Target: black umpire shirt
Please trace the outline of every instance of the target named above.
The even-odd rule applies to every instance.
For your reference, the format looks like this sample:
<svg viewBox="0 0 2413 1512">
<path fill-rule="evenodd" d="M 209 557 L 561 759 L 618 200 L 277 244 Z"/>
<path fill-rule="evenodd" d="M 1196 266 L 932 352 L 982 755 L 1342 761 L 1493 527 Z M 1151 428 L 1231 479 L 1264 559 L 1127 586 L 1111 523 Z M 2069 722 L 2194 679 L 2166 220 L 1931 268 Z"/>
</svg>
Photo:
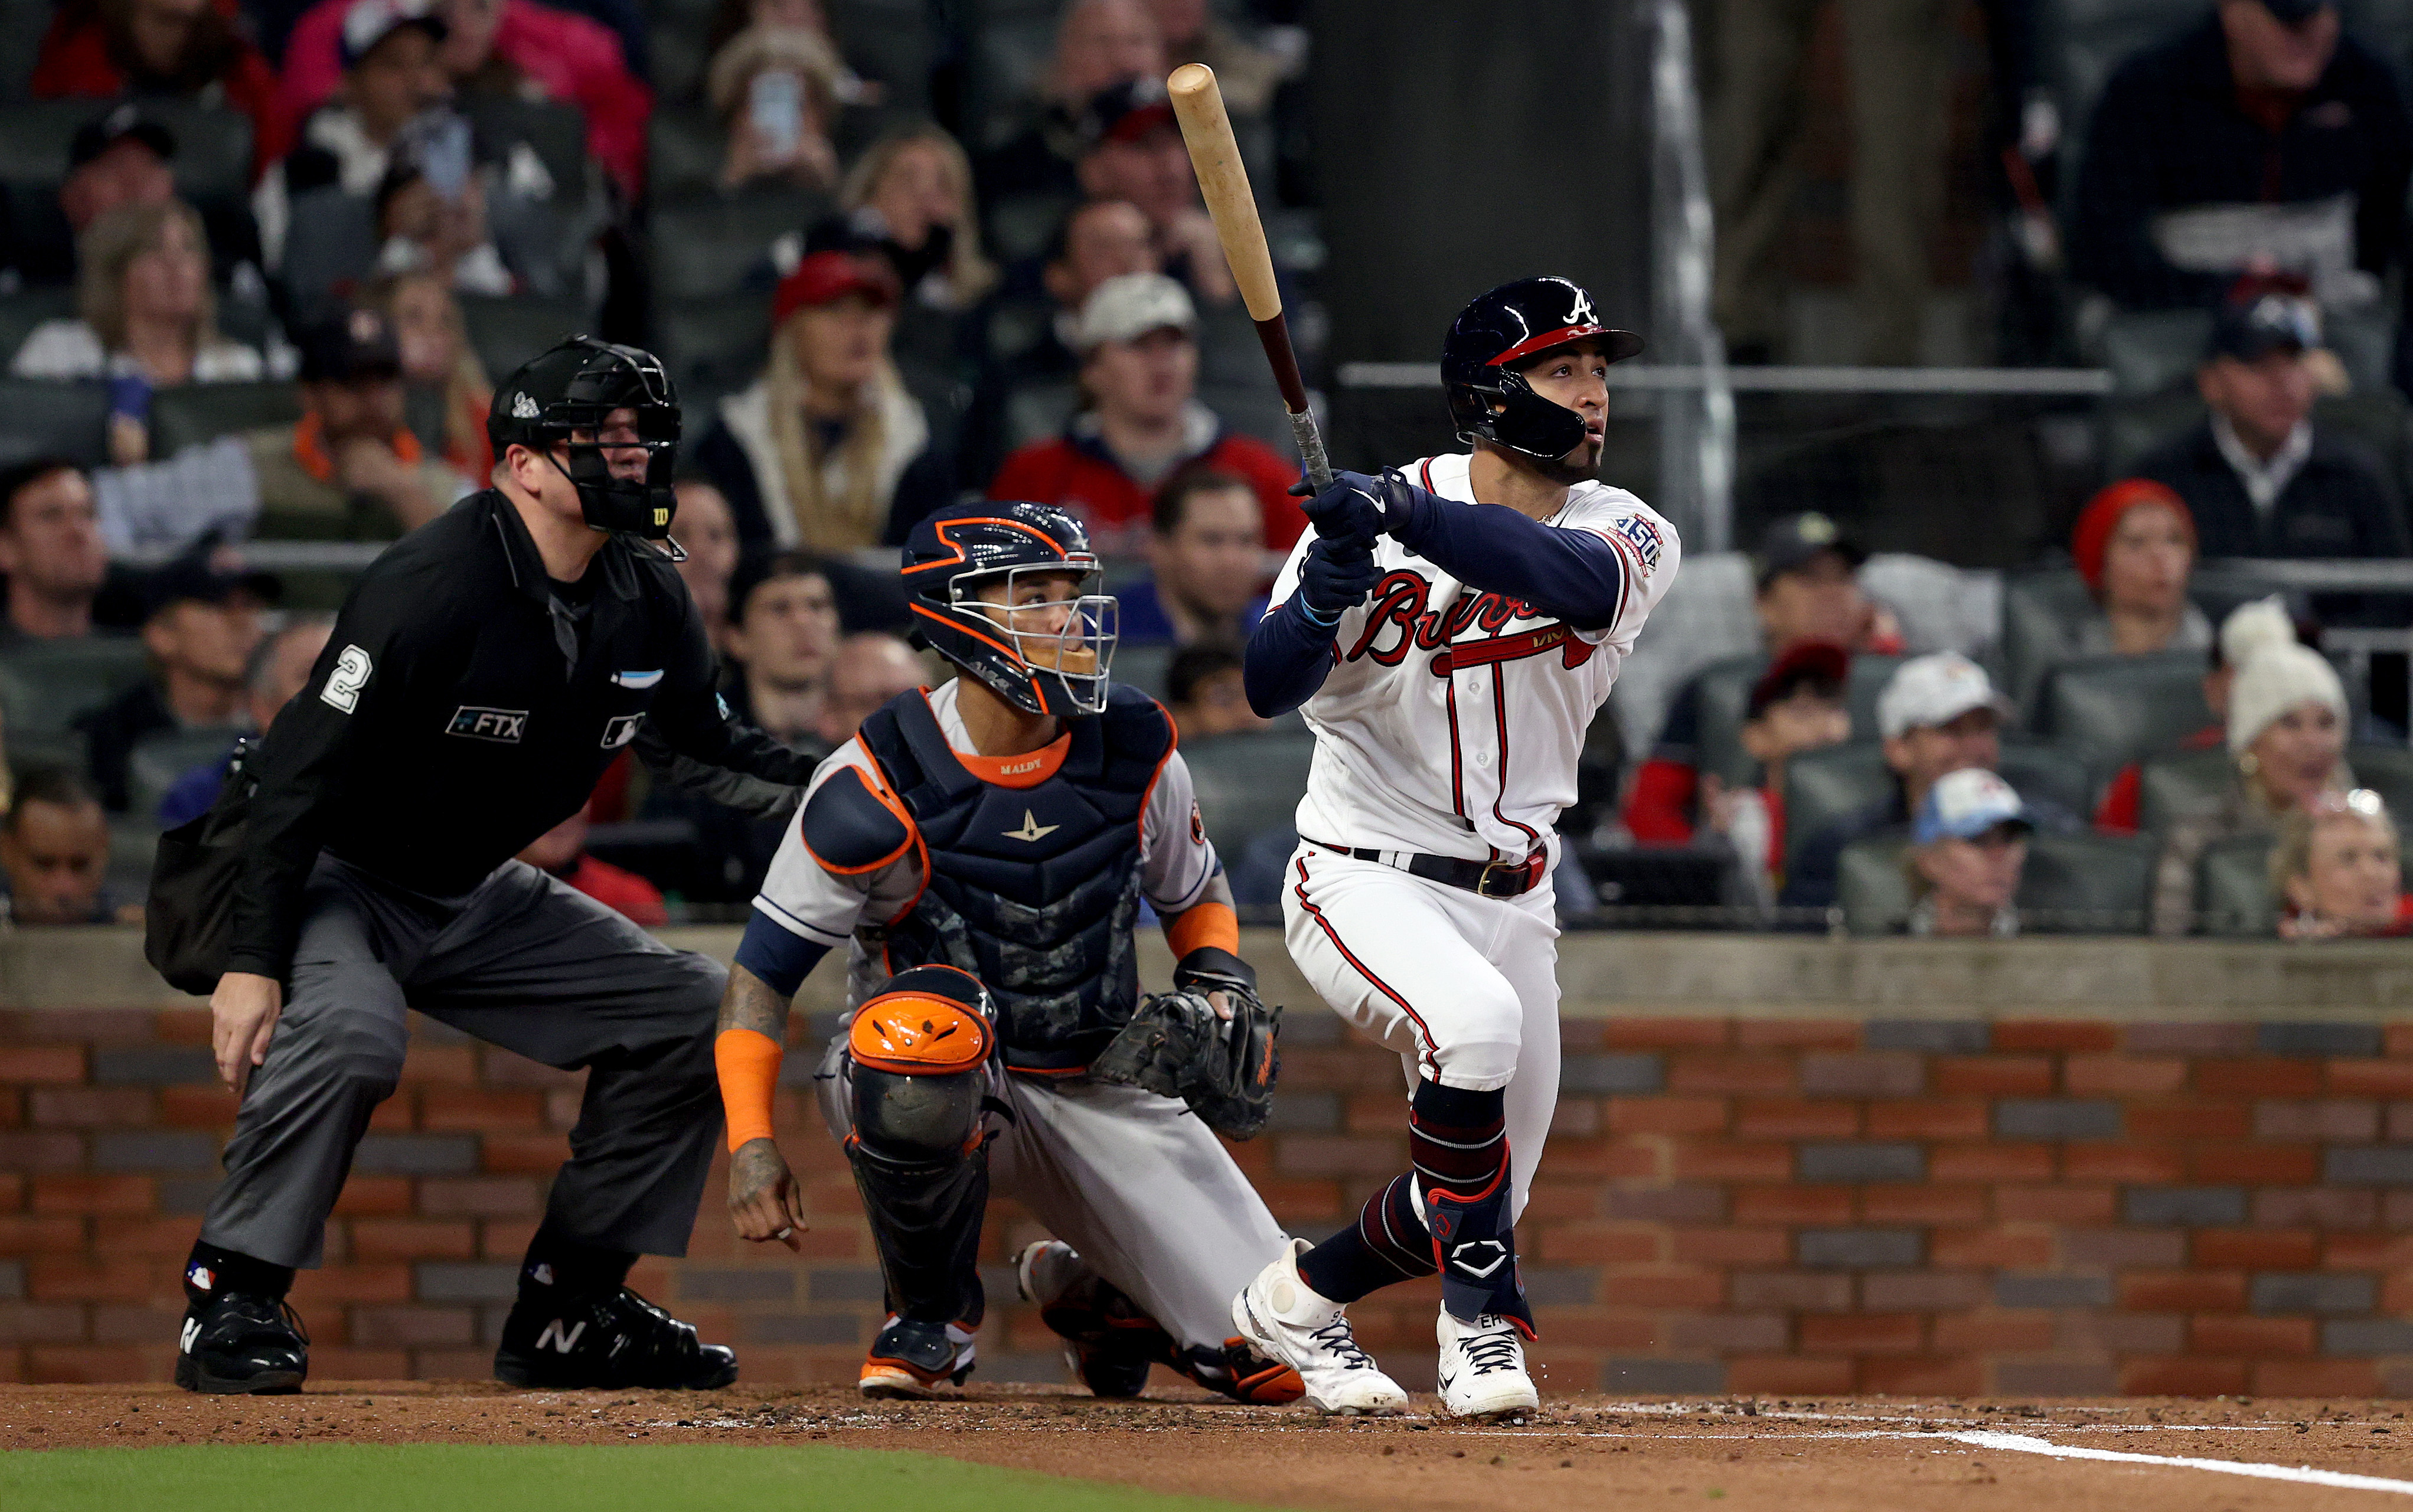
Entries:
<svg viewBox="0 0 2413 1512">
<path fill-rule="evenodd" d="M 800 786 L 811 778 L 813 760 L 729 719 L 714 689 L 716 665 L 698 613 L 671 562 L 623 537 L 609 539 L 577 585 L 554 585 L 515 507 L 491 488 L 466 500 L 381 555 L 357 584 L 304 689 L 276 718 L 255 765 L 260 783 L 248 819 L 228 969 L 283 978 L 302 923 L 303 886 L 320 849 L 405 888 L 442 897 L 463 894 L 531 841 L 577 810 L 644 719 L 671 752 L 774 783 Z"/>
</svg>

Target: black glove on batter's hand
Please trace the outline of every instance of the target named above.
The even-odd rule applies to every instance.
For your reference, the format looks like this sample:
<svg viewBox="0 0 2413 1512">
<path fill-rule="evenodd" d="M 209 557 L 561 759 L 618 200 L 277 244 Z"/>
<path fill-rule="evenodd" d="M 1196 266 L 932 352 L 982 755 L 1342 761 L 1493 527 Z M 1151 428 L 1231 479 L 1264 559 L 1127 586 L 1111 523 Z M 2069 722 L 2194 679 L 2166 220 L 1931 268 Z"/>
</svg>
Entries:
<svg viewBox="0 0 2413 1512">
<path fill-rule="evenodd" d="M 1379 575 L 1369 549 L 1365 544 L 1318 536 L 1300 563 L 1298 595 L 1310 617 L 1322 625 L 1332 625 L 1344 613 L 1367 599 Z"/>
<path fill-rule="evenodd" d="M 1319 492 L 1305 477 L 1292 486 L 1288 492 L 1308 501 L 1301 508 L 1322 539 L 1370 547 L 1382 530 L 1382 507 L 1378 495 L 1381 480 L 1360 473 L 1338 471 L 1330 483 Z"/>
</svg>

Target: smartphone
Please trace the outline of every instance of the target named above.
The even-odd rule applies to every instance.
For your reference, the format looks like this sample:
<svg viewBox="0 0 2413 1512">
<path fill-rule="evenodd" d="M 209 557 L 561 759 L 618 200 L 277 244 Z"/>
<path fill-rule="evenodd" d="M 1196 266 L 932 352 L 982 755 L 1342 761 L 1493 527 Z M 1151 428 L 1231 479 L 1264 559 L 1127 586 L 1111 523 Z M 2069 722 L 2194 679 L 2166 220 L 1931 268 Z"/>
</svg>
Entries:
<svg viewBox="0 0 2413 1512">
<path fill-rule="evenodd" d="M 429 119 L 420 148 L 419 163 L 423 178 L 437 194 L 448 201 L 459 200 L 471 170 L 471 129 L 468 122 L 456 114 Z"/>
<path fill-rule="evenodd" d="M 753 126 L 769 150 L 781 158 L 792 156 L 798 150 L 804 130 L 801 81 L 793 73 L 775 69 L 757 74 L 750 82 L 748 109 Z"/>
</svg>

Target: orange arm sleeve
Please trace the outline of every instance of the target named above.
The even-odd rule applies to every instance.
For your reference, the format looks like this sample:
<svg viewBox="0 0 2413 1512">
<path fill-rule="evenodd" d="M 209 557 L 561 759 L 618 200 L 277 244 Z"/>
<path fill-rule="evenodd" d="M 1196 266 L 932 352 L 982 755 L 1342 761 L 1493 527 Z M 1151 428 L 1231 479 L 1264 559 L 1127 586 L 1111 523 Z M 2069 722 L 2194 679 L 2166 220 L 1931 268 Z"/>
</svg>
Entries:
<svg viewBox="0 0 2413 1512">
<path fill-rule="evenodd" d="M 774 1093 L 784 1052 L 780 1045 L 757 1030 L 733 1029 L 720 1031 L 715 1042 L 715 1060 L 726 1114 L 728 1149 L 733 1152 L 750 1139 L 773 1137 L 772 1105 Z"/>
<path fill-rule="evenodd" d="M 1212 901 L 1203 902 L 1165 922 L 1164 934 L 1177 960 L 1198 947 L 1214 946 L 1237 955 L 1238 942 L 1236 915 L 1232 905 Z"/>
</svg>

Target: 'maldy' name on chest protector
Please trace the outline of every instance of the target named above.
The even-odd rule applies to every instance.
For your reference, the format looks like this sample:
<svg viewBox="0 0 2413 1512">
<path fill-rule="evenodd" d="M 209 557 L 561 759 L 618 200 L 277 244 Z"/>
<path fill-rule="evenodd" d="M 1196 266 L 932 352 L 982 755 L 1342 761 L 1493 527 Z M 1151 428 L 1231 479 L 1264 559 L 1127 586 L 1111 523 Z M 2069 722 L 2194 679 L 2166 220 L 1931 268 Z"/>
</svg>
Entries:
<svg viewBox="0 0 2413 1512">
<path fill-rule="evenodd" d="M 957 758 L 924 698 L 908 695 L 869 717 L 857 733 L 916 825 L 927 852 L 928 885 L 910 910 L 895 922 L 857 931 L 869 966 L 886 973 L 938 962 L 969 971 L 988 986 L 999 1011 L 999 1034 L 1009 1069 L 1070 1072 L 1086 1066 L 1135 1009 L 1139 994 L 1132 936 L 1138 910 L 1142 814 L 1152 784 L 1174 743 L 1170 721 L 1152 699 L 1118 687 L 1102 715 L 1069 720 L 1069 749 L 1055 775 L 1031 787 L 1010 787 L 981 781 Z"/>
</svg>

